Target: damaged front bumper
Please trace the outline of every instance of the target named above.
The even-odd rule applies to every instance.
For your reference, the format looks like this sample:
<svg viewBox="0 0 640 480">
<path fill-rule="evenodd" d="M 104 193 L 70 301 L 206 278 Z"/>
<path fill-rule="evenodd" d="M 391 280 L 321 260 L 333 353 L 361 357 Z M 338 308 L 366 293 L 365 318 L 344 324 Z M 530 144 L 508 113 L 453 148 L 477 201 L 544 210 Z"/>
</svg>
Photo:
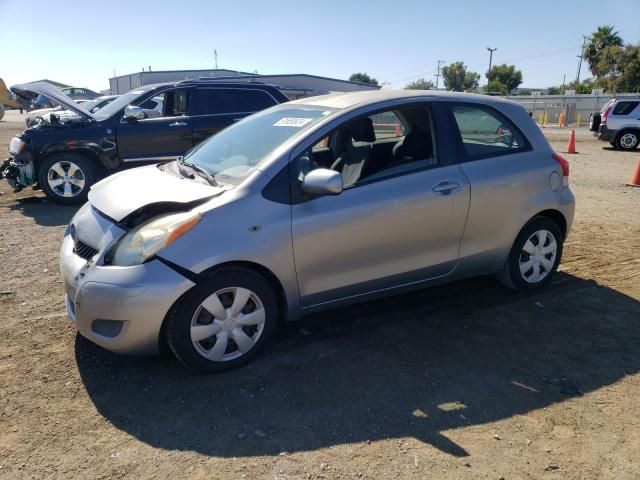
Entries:
<svg viewBox="0 0 640 480">
<path fill-rule="evenodd" d="M 25 152 L 8 159 L 0 165 L 0 179 L 5 178 L 15 193 L 28 186 L 34 185 L 37 181 L 34 165 L 31 156 L 28 152 Z"/>
</svg>

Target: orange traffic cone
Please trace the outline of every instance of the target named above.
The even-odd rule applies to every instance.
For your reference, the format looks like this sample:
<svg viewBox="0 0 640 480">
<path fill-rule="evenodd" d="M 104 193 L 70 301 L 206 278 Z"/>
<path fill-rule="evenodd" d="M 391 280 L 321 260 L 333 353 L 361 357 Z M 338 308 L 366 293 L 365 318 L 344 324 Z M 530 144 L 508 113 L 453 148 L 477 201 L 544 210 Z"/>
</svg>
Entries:
<svg viewBox="0 0 640 480">
<path fill-rule="evenodd" d="M 575 130 L 572 130 L 571 133 L 570 139 L 567 148 L 567 153 L 569 153 L 573 154 L 577 153 L 576 150 Z"/>
<path fill-rule="evenodd" d="M 630 179 L 628 184 L 627 185 L 631 186 L 640 187 L 640 159 L 637 163 L 635 170 Z"/>
</svg>

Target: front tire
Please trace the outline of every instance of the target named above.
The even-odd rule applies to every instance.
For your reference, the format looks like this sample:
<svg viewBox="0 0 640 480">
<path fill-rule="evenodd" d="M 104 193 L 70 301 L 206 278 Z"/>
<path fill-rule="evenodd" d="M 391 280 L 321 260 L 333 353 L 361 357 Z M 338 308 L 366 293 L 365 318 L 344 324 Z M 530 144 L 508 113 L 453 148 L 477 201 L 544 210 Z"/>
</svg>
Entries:
<svg viewBox="0 0 640 480">
<path fill-rule="evenodd" d="M 268 281 L 261 275 L 250 269 L 242 267 L 224 267 L 212 272 L 207 280 L 193 288 L 174 308 L 167 319 L 166 332 L 167 343 L 174 354 L 184 365 L 203 373 L 217 373 L 240 367 L 254 359 L 265 344 L 272 338 L 276 331 L 280 315 L 276 293 Z"/>
<path fill-rule="evenodd" d="M 68 205 L 82 204 L 87 201 L 87 196 L 90 188 L 97 180 L 96 168 L 88 158 L 76 153 L 69 152 L 51 155 L 44 160 L 39 167 L 38 176 L 39 185 L 48 198 L 57 204 Z"/>
<path fill-rule="evenodd" d="M 625 151 L 632 151 L 638 148 L 638 146 L 640 143 L 640 134 L 635 131 L 622 131 L 618 136 L 615 142 L 618 149 Z"/>
<path fill-rule="evenodd" d="M 563 235 L 557 224 L 548 217 L 534 217 L 520 232 L 513 245 L 510 253 L 501 271 L 498 275 L 499 280 L 506 286 L 518 291 L 524 291 L 536 289 L 547 285 L 556 271 L 561 259 L 563 247 Z"/>
</svg>

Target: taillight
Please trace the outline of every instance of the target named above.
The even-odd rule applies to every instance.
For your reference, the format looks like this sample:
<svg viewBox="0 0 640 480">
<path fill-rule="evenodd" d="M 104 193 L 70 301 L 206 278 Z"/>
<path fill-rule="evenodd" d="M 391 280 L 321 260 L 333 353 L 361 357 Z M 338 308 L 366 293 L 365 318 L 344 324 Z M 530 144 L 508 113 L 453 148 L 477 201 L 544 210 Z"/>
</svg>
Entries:
<svg viewBox="0 0 640 480">
<path fill-rule="evenodd" d="M 601 116 L 601 125 L 602 125 L 606 124 L 608 116 L 613 106 L 613 103 L 610 103 Z"/>
<path fill-rule="evenodd" d="M 569 162 L 565 158 L 555 152 L 551 157 L 560 165 L 562 169 L 563 179 L 563 186 L 567 187 L 569 182 Z"/>
</svg>

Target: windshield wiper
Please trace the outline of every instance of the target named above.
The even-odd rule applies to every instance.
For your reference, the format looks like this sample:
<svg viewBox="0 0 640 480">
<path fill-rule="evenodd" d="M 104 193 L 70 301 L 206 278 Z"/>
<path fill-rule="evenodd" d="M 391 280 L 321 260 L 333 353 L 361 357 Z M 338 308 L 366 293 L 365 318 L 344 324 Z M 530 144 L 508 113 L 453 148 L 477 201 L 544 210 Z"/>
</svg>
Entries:
<svg viewBox="0 0 640 480">
<path fill-rule="evenodd" d="M 213 186 L 217 186 L 218 184 L 213 174 L 207 170 L 195 164 L 183 161 L 183 157 L 178 157 L 178 164 L 181 166 L 187 167 L 198 174 L 198 176 L 205 179 L 209 184 Z"/>
</svg>

